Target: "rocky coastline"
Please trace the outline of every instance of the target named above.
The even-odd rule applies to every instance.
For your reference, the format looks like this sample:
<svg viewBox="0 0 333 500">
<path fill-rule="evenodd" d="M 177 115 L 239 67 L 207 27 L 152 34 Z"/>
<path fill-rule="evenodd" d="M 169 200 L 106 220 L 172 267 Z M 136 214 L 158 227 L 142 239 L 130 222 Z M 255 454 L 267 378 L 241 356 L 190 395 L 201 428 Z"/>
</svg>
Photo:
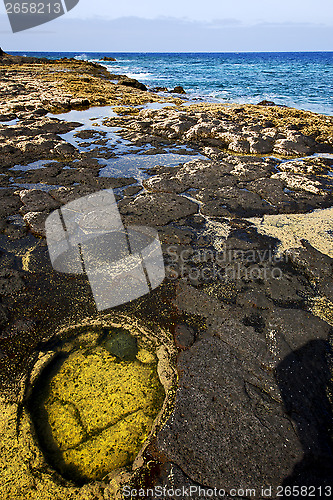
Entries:
<svg viewBox="0 0 333 500">
<path fill-rule="evenodd" d="M 333 117 L 274 105 L 233 105 L 190 103 L 185 96 L 153 92 L 139 82 L 122 75 L 113 75 L 100 64 L 64 59 L 55 61 L 9 56 L 0 51 L 0 369 L 1 381 L 0 496 L 4 499 L 122 499 L 122 486 L 129 483 L 133 489 L 158 487 L 218 489 L 222 498 L 244 498 L 246 490 L 255 489 L 253 498 L 265 498 L 261 488 L 271 487 L 276 499 L 278 487 L 308 486 L 323 487 L 333 485 L 332 405 L 333 259 L 332 207 L 333 203 Z M 61 475 L 43 455 L 29 413 L 27 399 L 44 365 L 41 360 L 51 359 L 59 342 L 68 343 L 68 332 L 94 321 L 103 329 L 107 320 L 114 322 L 119 315 L 148 329 L 157 341 L 159 376 L 166 391 L 173 391 L 173 402 L 133 465 L 119 466 L 117 470 L 80 484 Z M 113 187 L 124 224 L 145 225 L 157 228 L 162 245 L 167 275 L 162 285 L 148 295 L 107 313 L 97 313 L 86 277 L 67 275 L 52 270 L 45 238 L 45 220 L 50 212 L 79 197 Z M 131 175 L 100 175 L 116 159 L 124 159 L 150 157 L 142 178 Z M 171 167 L 167 161 L 172 154 L 192 157 Z M 83 110 L 91 111 L 88 124 L 80 122 Z M 64 113 L 78 111 L 76 120 L 66 119 Z M 97 123 L 97 107 L 105 117 Z"/>
</svg>

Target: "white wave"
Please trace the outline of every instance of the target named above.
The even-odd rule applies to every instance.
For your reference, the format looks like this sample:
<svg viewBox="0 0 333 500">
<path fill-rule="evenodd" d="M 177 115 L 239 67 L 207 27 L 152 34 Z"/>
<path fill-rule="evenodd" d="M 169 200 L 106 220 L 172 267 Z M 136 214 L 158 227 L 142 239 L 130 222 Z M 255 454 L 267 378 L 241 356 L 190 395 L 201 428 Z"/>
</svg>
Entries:
<svg viewBox="0 0 333 500">
<path fill-rule="evenodd" d="M 88 56 L 86 54 L 82 54 L 80 55 L 74 56 L 74 59 L 79 60 L 84 60 L 84 61 L 88 60 Z"/>
<path fill-rule="evenodd" d="M 130 73 L 124 73 L 130 78 L 139 79 L 143 80 L 144 79 L 150 79 L 148 78 L 152 76 L 152 74 L 147 72 L 147 73 L 142 72 L 136 73 L 132 73 L 128 72 Z"/>
<path fill-rule="evenodd" d="M 121 71 L 123 74 L 126 70 L 130 70 L 129 69 L 128 67 L 115 66 L 110 64 L 105 64 L 105 65 L 108 69 L 109 70 L 113 72 L 114 71 Z M 104 63 L 103 64 L 104 66 Z"/>
</svg>

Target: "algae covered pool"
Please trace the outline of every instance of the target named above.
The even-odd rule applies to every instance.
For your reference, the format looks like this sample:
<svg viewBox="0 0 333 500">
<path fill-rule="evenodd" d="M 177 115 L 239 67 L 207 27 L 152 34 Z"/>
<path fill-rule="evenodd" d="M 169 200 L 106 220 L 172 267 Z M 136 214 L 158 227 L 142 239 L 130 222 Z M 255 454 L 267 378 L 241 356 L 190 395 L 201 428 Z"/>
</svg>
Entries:
<svg viewBox="0 0 333 500">
<path fill-rule="evenodd" d="M 134 336 L 126 328 L 112 327 L 105 329 L 92 329 L 78 335 L 74 341 L 64 342 L 51 361 L 41 372 L 28 400 L 28 407 L 40 445 L 49 464 L 65 478 L 80 482 L 102 479 L 108 473 L 131 465 L 142 448 L 153 429 L 156 418 L 161 411 L 166 395 L 157 370 L 159 360 L 154 352 L 153 344 Z"/>
</svg>

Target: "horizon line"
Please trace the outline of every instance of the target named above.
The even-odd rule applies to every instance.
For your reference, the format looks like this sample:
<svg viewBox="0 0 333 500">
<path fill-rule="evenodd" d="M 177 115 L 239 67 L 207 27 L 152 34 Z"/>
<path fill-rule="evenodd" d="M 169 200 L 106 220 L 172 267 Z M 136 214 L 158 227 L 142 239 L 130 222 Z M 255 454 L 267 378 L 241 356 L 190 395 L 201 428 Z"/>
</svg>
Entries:
<svg viewBox="0 0 333 500">
<path fill-rule="evenodd" d="M 235 54 L 263 54 L 286 53 L 333 53 L 333 50 L 299 50 L 294 51 L 290 50 L 276 51 L 220 51 L 216 52 L 208 51 L 157 51 L 159 52 L 151 51 L 117 51 L 95 50 L 93 51 L 89 50 L 80 49 L 76 50 L 59 51 L 51 50 L 48 51 L 44 50 L 15 50 L 11 52 L 38 53 L 71 53 L 78 52 L 91 54 L 98 53 L 121 54 L 129 53 L 136 54 L 224 54 L 228 53 Z"/>
</svg>

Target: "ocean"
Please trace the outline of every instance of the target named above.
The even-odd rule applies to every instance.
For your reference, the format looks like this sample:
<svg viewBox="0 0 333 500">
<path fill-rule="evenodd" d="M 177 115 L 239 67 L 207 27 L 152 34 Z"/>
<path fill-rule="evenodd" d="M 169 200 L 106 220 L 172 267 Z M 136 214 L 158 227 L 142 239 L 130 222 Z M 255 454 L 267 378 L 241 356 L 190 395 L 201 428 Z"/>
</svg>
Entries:
<svg viewBox="0 0 333 500">
<path fill-rule="evenodd" d="M 125 74 L 140 81 L 150 88 L 158 86 L 172 88 L 178 85 L 183 86 L 189 99 L 199 99 L 211 102 L 232 103 L 250 103 L 255 104 L 263 100 L 269 100 L 279 104 L 333 116 L 333 52 L 279 53 L 108 53 L 90 53 L 68 52 L 64 53 L 46 52 L 13 52 L 13 54 L 46 57 L 52 59 L 62 57 L 71 57 L 92 61 L 98 61 L 105 56 L 116 57 L 116 62 L 102 62 L 112 73 Z"/>
</svg>

